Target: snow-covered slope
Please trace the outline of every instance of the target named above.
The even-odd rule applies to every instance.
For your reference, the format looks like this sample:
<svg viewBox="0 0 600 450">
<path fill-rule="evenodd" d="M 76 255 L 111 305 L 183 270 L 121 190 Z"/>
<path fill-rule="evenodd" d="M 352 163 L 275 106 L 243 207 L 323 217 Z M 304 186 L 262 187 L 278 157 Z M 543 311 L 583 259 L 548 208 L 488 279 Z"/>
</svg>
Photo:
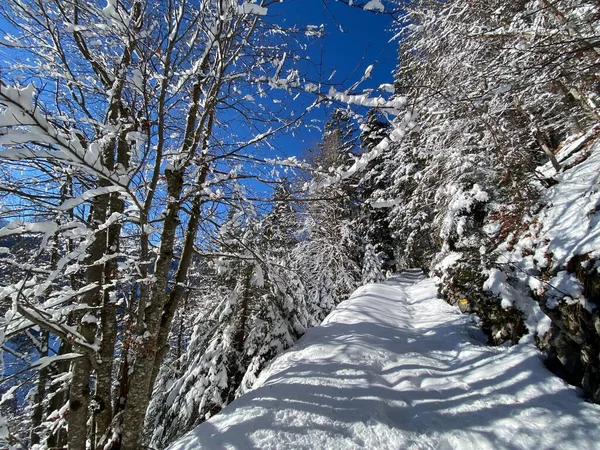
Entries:
<svg viewBox="0 0 600 450">
<path fill-rule="evenodd" d="M 185 436 L 169 449 L 176 450 L 237 448 L 286 449 L 554 449 L 597 449 L 600 445 L 600 407 L 582 401 L 575 390 L 546 370 L 536 349 L 530 345 L 496 348 L 486 346 L 477 329 L 469 325 L 467 317 L 437 298 L 435 283 L 416 270 L 388 279 L 385 283 L 363 286 L 338 307 L 320 327 L 310 329 L 297 345 L 282 355 L 261 375 L 256 389 L 238 399 L 220 413 Z"/>
</svg>

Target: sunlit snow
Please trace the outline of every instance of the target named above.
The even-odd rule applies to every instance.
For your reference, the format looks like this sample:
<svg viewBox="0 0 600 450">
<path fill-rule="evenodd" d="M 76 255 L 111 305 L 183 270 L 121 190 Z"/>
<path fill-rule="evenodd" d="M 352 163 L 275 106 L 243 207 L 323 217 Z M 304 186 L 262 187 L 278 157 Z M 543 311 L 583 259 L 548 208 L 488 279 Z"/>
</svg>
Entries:
<svg viewBox="0 0 600 450">
<path fill-rule="evenodd" d="M 297 345 L 274 361 L 258 380 L 256 389 L 238 399 L 219 414 L 201 425 L 172 446 L 170 450 L 245 448 L 276 449 L 534 449 L 593 449 L 600 439 L 600 407 L 584 402 L 576 391 L 545 369 L 538 351 L 530 344 L 511 347 L 488 347 L 480 331 L 469 323 L 469 318 L 436 297 L 436 284 L 418 271 L 411 271 L 380 284 L 365 285 L 338 307 L 319 327 L 310 329 Z"/>
</svg>

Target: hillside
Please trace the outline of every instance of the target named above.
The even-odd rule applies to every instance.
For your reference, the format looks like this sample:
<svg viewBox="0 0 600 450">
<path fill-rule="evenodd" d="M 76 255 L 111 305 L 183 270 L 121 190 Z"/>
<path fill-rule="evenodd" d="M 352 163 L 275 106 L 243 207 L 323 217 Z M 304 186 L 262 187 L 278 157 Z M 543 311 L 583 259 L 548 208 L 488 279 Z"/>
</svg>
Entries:
<svg viewBox="0 0 600 450">
<path fill-rule="evenodd" d="M 540 353 L 531 345 L 488 347 L 480 331 L 470 323 L 469 317 L 438 298 L 435 281 L 414 270 L 390 278 L 385 282 L 363 286 L 330 314 L 321 326 L 310 329 L 297 345 L 280 356 L 261 375 L 255 388 L 171 446 L 170 450 L 239 448 L 416 449 L 593 449 L 600 438 L 600 407 L 584 402 L 576 389 L 558 379 L 545 369 Z"/>
</svg>

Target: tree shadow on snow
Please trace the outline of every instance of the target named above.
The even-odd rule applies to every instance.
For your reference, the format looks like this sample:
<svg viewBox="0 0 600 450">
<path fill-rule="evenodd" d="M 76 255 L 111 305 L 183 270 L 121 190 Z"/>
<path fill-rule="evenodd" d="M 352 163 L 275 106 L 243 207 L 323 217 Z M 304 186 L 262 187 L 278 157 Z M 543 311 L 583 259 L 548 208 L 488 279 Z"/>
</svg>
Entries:
<svg viewBox="0 0 600 450">
<path fill-rule="evenodd" d="M 399 329 L 392 326 L 362 322 L 345 324 L 335 323 L 311 330 L 303 341 L 274 363 L 271 376 L 262 386 L 238 399 L 221 414 L 203 424 L 180 441 L 178 449 L 207 448 L 320 448 L 335 440 L 340 448 L 438 448 L 442 449 L 487 448 L 504 449 L 561 448 L 593 430 L 598 433 L 600 414 L 581 410 L 579 401 L 569 387 L 553 388 L 563 382 L 547 372 L 534 352 L 516 349 L 483 347 L 453 322 L 441 324 L 426 330 Z M 551 433 L 541 433 L 549 422 L 552 426 Z M 378 437 L 371 434 L 374 429 L 380 430 Z"/>
</svg>

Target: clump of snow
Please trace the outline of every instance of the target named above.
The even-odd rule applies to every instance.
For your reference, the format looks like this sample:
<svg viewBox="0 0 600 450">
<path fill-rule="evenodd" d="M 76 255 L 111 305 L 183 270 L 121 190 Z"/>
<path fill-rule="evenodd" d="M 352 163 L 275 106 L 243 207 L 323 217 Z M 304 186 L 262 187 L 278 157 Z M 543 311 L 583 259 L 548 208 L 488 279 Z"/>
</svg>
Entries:
<svg viewBox="0 0 600 450">
<path fill-rule="evenodd" d="M 536 334 L 542 331 L 544 333 L 548 331 L 549 325 L 547 316 L 542 312 L 539 306 L 528 294 L 526 285 L 520 284 L 516 287 L 509 283 L 507 277 L 506 273 L 495 268 L 488 271 L 488 278 L 484 283 L 483 288 L 500 297 L 501 301 L 501 306 L 505 309 L 515 307 L 524 313 L 524 322 L 529 332 L 530 333 L 522 338 L 522 342 L 527 342 L 532 341 Z"/>
<path fill-rule="evenodd" d="M 366 4 L 364 5 L 363 9 L 367 11 L 371 11 L 384 12 L 385 8 L 381 0 L 371 0 Z"/>
<path fill-rule="evenodd" d="M 57 208 L 60 210 L 67 211 L 76 207 L 92 198 L 102 195 L 117 192 L 122 192 L 126 189 L 120 186 L 108 186 L 106 187 L 96 188 L 85 191 L 84 193 L 77 197 L 74 197 L 66 200 Z"/>
<path fill-rule="evenodd" d="M 382 97 L 370 97 L 368 92 L 360 94 L 352 94 L 337 91 L 334 87 L 331 87 L 328 96 L 333 100 L 349 104 L 352 104 L 360 106 L 375 107 L 387 110 L 392 113 L 399 114 L 403 107 L 406 103 L 406 99 L 404 97 L 400 97 L 389 99 Z"/>
<path fill-rule="evenodd" d="M 564 299 L 567 301 L 575 299 L 580 299 L 583 291 L 583 287 L 575 275 L 563 270 L 558 272 L 555 276 L 548 281 L 548 289 L 546 295 L 548 308 L 553 309 Z"/>
<path fill-rule="evenodd" d="M 382 199 L 378 200 L 374 200 L 370 202 L 371 207 L 376 208 L 387 208 L 396 206 L 400 204 L 401 203 L 401 199 L 390 199 L 388 200 Z"/>
<path fill-rule="evenodd" d="M 438 264 L 437 264 L 435 268 L 437 272 L 437 270 L 443 271 L 453 266 L 462 258 L 463 254 L 460 252 L 450 252 L 449 254 L 445 256 L 443 260 Z"/>
<path fill-rule="evenodd" d="M 485 282 L 483 288 L 490 291 L 501 298 L 501 306 L 505 309 L 512 307 L 519 296 L 515 289 L 507 283 L 507 277 L 505 273 L 497 269 L 490 269 L 488 278 Z"/>
<path fill-rule="evenodd" d="M 108 18 L 114 17 L 118 17 L 118 13 L 116 12 L 117 4 L 117 0 L 108 0 L 106 6 L 102 9 L 102 13 Z"/>
<path fill-rule="evenodd" d="M 447 186 L 443 194 L 451 199 L 448 205 L 448 212 L 443 221 L 440 233 L 441 237 L 448 237 L 454 229 L 459 236 L 462 236 L 466 228 L 466 223 L 467 219 L 463 214 L 471 212 L 474 206 L 479 203 L 484 203 L 490 200 L 489 194 L 482 189 L 478 184 L 474 184 L 469 190 L 464 190 L 460 184 L 452 183 Z"/>
<path fill-rule="evenodd" d="M 553 376 L 543 365 L 539 352 L 532 344 L 501 348 L 484 346 L 468 317 L 438 298 L 435 282 L 414 270 L 379 284 L 370 284 L 359 289 L 330 315 L 321 326 L 309 330 L 296 346 L 280 356 L 259 376 L 255 389 L 239 398 L 222 411 L 171 446 L 170 450 L 238 448 L 417 449 L 508 449 L 555 448 L 579 450 L 596 448 L 600 437 L 600 407 L 582 401 L 575 389 Z"/>
<path fill-rule="evenodd" d="M 500 232 L 501 228 L 501 224 L 498 222 L 491 222 L 493 223 L 488 223 L 484 225 L 483 230 L 485 234 L 489 237 L 494 237 Z"/>
<path fill-rule="evenodd" d="M 379 85 L 378 89 L 386 92 L 393 93 L 395 92 L 395 89 L 393 84 L 386 83 Z"/>
<path fill-rule="evenodd" d="M 76 353 L 65 353 L 67 354 L 48 356 L 39 358 L 32 366 L 38 370 L 40 370 L 48 366 L 53 363 L 61 361 L 66 361 L 74 359 L 81 358 L 83 355 Z"/>
<path fill-rule="evenodd" d="M 238 10 L 240 14 L 248 14 L 259 15 L 263 16 L 268 14 L 268 9 L 255 3 L 245 2 L 238 6 Z"/>
</svg>

